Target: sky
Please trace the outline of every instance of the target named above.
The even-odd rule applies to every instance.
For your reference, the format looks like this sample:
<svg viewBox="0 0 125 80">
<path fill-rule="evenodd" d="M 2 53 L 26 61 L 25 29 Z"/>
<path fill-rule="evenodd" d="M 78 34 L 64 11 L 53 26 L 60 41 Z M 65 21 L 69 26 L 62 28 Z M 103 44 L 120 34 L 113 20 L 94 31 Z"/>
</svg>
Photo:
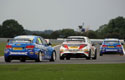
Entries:
<svg viewBox="0 0 125 80">
<path fill-rule="evenodd" d="M 84 28 L 88 28 L 94 30 L 98 29 L 100 25 L 107 24 L 109 21 L 110 20 L 119 16 L 121 16 L 125 17 L 125 0 L 0 0 L 0 24 L 2 24 L 2 22 L 8 19 L 13 19 L 17 20 L 19 24 L 23 25 L 24 28 L 30 30 L 40 30 L 38 31 L 47 30 L 55 30 L 67 28 L 77 29 L 80 24 L 81 26 L 84 22 Z"/>
</svg>

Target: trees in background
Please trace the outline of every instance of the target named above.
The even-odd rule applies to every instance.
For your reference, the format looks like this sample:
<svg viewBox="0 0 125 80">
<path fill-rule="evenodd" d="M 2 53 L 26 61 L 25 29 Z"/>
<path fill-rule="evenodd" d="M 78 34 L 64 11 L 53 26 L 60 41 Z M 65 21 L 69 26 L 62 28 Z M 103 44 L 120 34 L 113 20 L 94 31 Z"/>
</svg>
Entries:
<svg viewBox="0 0 125 80">
<path fill-rule="evenodd" d="M 94 38 L 92 39 L 99 38 L 118 38 L 125 39 L 125 18 L 123 17 L 118 17 L 114 19 L 111 19 L 108 24 L 105 24 L 99 27 L 100 28 L 95 31 L 91 30 L 89 30 L 86 32 L 78 32 L 73 29 L 68 29 L 70 28 L 66 29 L 58 30 L 54 31 L 50 30 L 40 31 L 35 31 L 25 30 L 22 25 L 21 25 L 15 20 L 7 20 L 2 23 L 2 25 L 0 25 L 0 37 L 5 37 L 9 38 L 19 35 L 27 34 L 28 35 L 37 35 L 41 36 L 45 38 L 49 38 L 54 39 L 58 38 L 62 37 L 60 38 L 65 38 L 69 36 L 88 36 L 90 38 Z M 79 26 L 80 30 L 82 27 L 83 26 Z"/>
<path fill-rule="evenodd" d="M 2 35 L 2 26 L 0 24 L 0 38 Z"/>
<path fill-rule="evenodd" d="M 98 38 L 96 32 L 92 30 L 90 30 L 86 32 L 86 36 L 92 39 L 97 39 Z"/>
<path fill-rule="evenodd" d="M 10 19 L 12 20 L 7 20 L 3 22 L 0 29 L 1 33 L 0 32 L 0 37 L 5 37 L 9 38 L 19 35 L 26 34 L 24 32 L 24 28 L 21 26 L 23 25 L 21 25 L 15 20 L 14 20 Z"/>
<path fill-rule="evenodd" d="M 100 38 L 112 38 L 110 37 L 115 38 L 120 38 L 124 39 L 125 37 L 125 18 L 124 17 L 120 17 L 120 16 L 114 19 L 111 19 L 108 24 L 107 24 L 100 26 L 100 27 L 97 31 L 99 39 Z"/>
<path fill-rule="evenodd" d="M 65 37 L 76 35 L 76 32 L 72 29 L 61 29 L 63 30 L 58 30 L 54 31 L 51 35 L 50 33 L 52 39 L 53 37 L 55 39 L 60 37 L 63 38 L 67 38 Z"/>
</svg>

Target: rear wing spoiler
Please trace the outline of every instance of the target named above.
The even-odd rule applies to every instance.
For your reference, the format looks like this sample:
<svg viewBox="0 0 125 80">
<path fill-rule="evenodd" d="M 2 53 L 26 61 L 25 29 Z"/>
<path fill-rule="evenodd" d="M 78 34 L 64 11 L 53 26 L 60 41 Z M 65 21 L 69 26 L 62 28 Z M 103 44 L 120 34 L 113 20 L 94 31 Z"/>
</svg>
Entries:
<svg viewBox="0 0 125 80">
<path fill-rule="evenodd" d="M 20 40 L 25 41 L 29 41 L 31 44 L 32 40 L 28 39 L 25 39 L 21 38 L 23 39 L 9 39 L 8 38 L 7 43 L 10 43 L 14 41 L 18 40 L 22 41 Z"/>
<path fill-rule="evenodd" d="M 80 41 L 85 42 L 85 39 L 78 38 L 74 39 L 76 38 L 69 38 L 65 39 L 66 43 L 68 41 Z"/>
</svg>

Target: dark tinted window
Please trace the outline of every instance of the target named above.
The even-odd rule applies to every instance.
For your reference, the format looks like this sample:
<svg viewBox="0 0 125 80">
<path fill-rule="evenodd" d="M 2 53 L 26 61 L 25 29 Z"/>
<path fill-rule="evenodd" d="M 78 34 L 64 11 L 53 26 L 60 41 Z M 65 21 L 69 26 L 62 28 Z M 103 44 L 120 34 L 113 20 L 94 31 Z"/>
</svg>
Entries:
<svg viewBox="0 0 125 80">
<path fill-rule="evenodd" d="M 113 43 L 111 44 L 115 43 L 119 43 L 119 41 L 104 41 L 105 45 L 106 44 L 110 43 L 108 44 Z"/>
<path fill-rule="evenodd" d="M 80 39 L 82 38 L 78 39 L 79 38 L 75 39 L 71 39 L 69 38 L 65 40 L 68 41 L 74 41 L 85 42 L 85 39 Z"/>
<path fill-rule="evenodd" d="M 20 43 L 30 43 L 34 40 L 20 38 L 21 39 L 13 39 L 9 40 L 9 43 L 17 43 L 15 42 Z"/>
<path fill-rule="evenodd" d="M 41 37 L 40 38 L 43 44 L 47 44 L 45 40 Z"/>
<path fill-rule="evenodd" d="M 36 43 L 37 44 L 43 44 L 42 40 L 39 38 L 37 38 Z"/>
</svg>

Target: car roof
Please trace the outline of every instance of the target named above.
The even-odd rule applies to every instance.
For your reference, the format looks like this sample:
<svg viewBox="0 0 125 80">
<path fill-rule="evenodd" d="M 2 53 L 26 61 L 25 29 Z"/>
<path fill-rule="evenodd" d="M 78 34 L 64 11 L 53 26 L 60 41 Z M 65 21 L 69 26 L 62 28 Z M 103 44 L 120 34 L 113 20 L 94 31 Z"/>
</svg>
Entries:
<svg viewBox="0 0 125 80">
<path fill-rule="evenodd" d="M 84 36 L 68 36 L 70 37 L 66 37 L 69 38 L 87 38 Z"/>
<path fill-rule="evenodd" d="M 84 36 L 70 36 L 66 38 L 69 39 L 79 39 L 77 40 L 81 39 L 84 39 L 84 42 L 87 42 L 88 37 Z"/>
<path fill-rule="evenodd" d="M 35 38 L 39 36 L 29 35 L 21 35 L 19 36 L 14 37 L 14 39 L 20 39 L 20 38 L 33 40 Z"/>
<path fill-rule="evenodd" d="M 115 38 L 108 38 L 104 39 L 104 41 L 119 41 L 119 39 Z"/>
<path fill-rule="evenodd" d="M 64 42 L 61 44 L 84 44 L 86 42 L 79 42 L 75 41 L 77 42 L 73 42 L 69 41 L 71 42 Z"/>
</svg>

